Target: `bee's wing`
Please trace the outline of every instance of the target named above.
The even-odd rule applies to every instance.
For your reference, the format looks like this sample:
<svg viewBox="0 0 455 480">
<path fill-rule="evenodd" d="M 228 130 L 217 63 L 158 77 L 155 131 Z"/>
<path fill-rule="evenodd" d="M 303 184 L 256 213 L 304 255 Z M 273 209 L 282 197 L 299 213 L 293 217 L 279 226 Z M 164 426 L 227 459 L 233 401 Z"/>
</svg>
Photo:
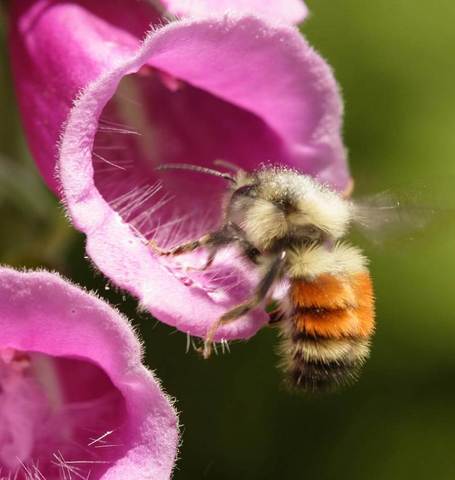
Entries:
<svg viewBox="0 0 455 480">
<path fill-rule="evenodd" d="M 441 213 L 447 213 L 439 209 L 425 205 L 419 205 L 408 200 L 399 198 L 387 190 L 378 194 L 353 201 L 353 222 L 364 235 L 376 243 L 381 243 L 388 238 L 399 237 L 408 235 L 424 229 Z"/>
</svg>

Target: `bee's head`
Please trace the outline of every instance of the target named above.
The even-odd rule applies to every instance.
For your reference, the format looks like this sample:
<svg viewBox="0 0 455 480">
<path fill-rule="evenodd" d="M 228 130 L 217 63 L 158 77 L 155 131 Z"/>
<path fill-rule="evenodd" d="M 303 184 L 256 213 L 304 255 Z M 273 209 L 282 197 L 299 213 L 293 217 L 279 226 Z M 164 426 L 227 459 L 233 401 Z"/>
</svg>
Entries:
<svg viewBox="0 0 455 480">
<path fill-rule="evenodd" d="M 266 168 L 252 174 L 240 174 L 233 185 L 226 213 L 226 221 L 231 221 L 241 227 L 249 240 L 261 251 L 295 242 L 320 243 L 328 239 L 338 239 L 345 234 L 351 218 L 351 203 L 309 177 L 296 172 L 279 168 Z"/>
</svg>

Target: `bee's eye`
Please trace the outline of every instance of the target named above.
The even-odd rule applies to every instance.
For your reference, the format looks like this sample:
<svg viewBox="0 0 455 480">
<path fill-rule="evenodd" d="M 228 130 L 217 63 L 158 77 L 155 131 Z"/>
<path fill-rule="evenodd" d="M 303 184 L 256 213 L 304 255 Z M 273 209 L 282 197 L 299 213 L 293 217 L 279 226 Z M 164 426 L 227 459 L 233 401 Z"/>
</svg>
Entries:
<svg viewBox="0 0 455 480">
<path fill-rule="evenodd" d="M 254 185 L 245 185 L 241 187 L 234 191 L 234 195 L 240 195 L 244 196 L 255 197 L 257 192 L 256 191 L 256 186 Z"/>
</svg>

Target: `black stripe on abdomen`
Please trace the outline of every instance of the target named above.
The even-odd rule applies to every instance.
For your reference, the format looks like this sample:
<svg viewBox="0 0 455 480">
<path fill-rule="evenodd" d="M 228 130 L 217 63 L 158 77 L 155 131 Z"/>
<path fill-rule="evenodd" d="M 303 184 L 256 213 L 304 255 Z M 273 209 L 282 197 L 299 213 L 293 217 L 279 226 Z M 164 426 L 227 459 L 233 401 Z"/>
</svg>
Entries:
<svg viewBox="0 0 455 480">
<path fill-rule="evenodd" d="M 288 379 L 292 387 L 304 391 L 314 393 L 330 391 L 342 386 L 352 384 L 357 378 L 363 362 L 346 363 L 330 362 L 331 363 L 311 362 L 301 359 L 294 359 L 293 366 L 287 371 Z"/>
<path fill-rule="evenodd" d="M 305 392 L 321 392 L 333 390 L 339 387 L 353 383 L 356 379 L 362 366 L 369 354 L 369 340 L 361 337 L 355 338 L 350 337 L 334 338 L 311 336 L 305 335 L 301 332 L 297 333 L 288 331 L 284 335 L 281 349 L 282 363 L 290 386 Z"/>
</svg>

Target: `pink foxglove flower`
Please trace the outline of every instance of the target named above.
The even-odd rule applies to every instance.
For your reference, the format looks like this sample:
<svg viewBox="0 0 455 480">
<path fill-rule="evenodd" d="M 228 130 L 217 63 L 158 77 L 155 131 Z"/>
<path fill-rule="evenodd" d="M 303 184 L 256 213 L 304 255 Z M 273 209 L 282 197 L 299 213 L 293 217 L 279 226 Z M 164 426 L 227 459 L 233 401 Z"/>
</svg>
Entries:
<svg viewBox="0 0 455 480">
<path fill-rule="evenodd" d="M 152 28 L 158 28 L 168 21 L 161 14 L 165 9 L 171 15 L 203 15 L 208 12 L 222 12 L 226 7 L 231 11 L 254 12 L 260 15 L 291 23 L 303 20 L 307 11 L 305 5 L 299 0 L 283 0 L 278 3 L 254 0 L 143 0 L 117 0 L 109 3 L 90 0 L 11 0 L 10 42 L 12 66 L 21 113 L 29 144 L 36 162 L 49 187 L 57 193 L 59 188 L 55 173 L 55 164 L 57 157 L 57 144 L 61 130 L 74 100 L 82 88 L 97 77 L 101 72 L 122 60 L 134 55 L 146 33 Z"/>
<path fill-rule="evenodd" d="M 175 458 L 178 439 L 176 414 L 153 375 L 141 362 L 141 346 L 127 320 L 102 301 L 70 284 L 54 274 L 43 272 L 26 273 L 0 268 L 0 478 L 59 480 L 63 479 L 119 480 L 132 479 L 169 479 Z"/>
<path fill-rule="evenodd" d="M 57 56 L 46 59 L 61 82 L 54 90 L 59 91 L 75 77 L 75 64 L 87 73 L 87 64 L 81 61 L 81 43 L 93 54 L 94 73 L 101 72 L 79 97 L 69 116 L 60 145 L 59 166 L 62 191 L 74 225 L 87 235 L 87 252 L 98 268 L 116 284 L 138 297 L 142 305 L 159 319 L 191 335 L 205 336 L 208 327 L 229 308 L 246 297 L 255 281 L 254 271 L 244 265 L 229 251 L 219 256 L 213 267 L 204 272 L 187 269 L 202 262 L 200 253 L 169 259 L 157 258 L 146 245 L 148 240 L 155 239 L 162 247 L 199 235 L 219 222 L 221 200 L 226 186 L 222 180 L 189 172 L 159 172 L 154 169 L 162 163 L 181 162 L 213 167 L 214 160 L 223 159 L 251 171 L 263 162 L 291 166 L 343 191 L 350 181 L 341 136 L 342 103 L 330 67 L 308 44 L 294 27 L 249 14 L 236 13 L 175 21 L 149 33 L 138 49 L 136 37 L 130 42 L 132 28 L 120 28 L 110 42 L 99 43 L 107 24 L 94 23 L 78 10 L 64 15 L 66 4 L 57 2 L 58 9 L 48 8 L 35 18 L 28 10 L 17 15 L 16 25 L 27 26 L 35 43 L 42 37 L 49 52 L 54 43 L 61 42 Z M 254 334 L 266 321 L 266 314 L 260 309 L 218 331 L 217 339 L 245 338 Z M 46 130 L 48 120 L 55 127 L 53 103 L 43 98 L 40 102 L 42 114 L 35 114 Z M 12 39 L 30 55 L 31 48 L 23 43 L 25 29 L 21 27 Z M 51 161 L 49 138 L 36 146 L 48 152 L 42 163 Z M 29 131 L 39 131 L 31 119 Z M 67 14 L 71 17 L 72 29 L 68 28 Z M 118 17 L 114 25 L 124 25 Z"/>
<path fill-rule="evenodd" d="M 154 256 L 146 242 L 154 238 L 160 246 L 169 246 L 185 239 L 196 238 L 219 222 L 222 197 L 226 187 L 224 180 L 191 172 L 159 172 L 154 169 L 162 163 L 182 162 L 211 167 L 218 158 L 251 170 L 266 162 L 294 167 L 342 190 L 349 180 L 341 137 L 341 101 L 330 69 L 293 28 L 275 25 L 247 16 L 175 22 L 149 35 L 138 54 L 107 72 L 85 90 L 72 110 L 62 139 L 59 164 L 61 180 L 67 206 L 75 226 L 87 235 L 87 252 L 96 265 L 117 285 L 130 291 L 159 319 L 191 335 L 204 336 L 208 327 L 228 309 L 246 297 L 251 290 L 251 272 L 229 251 L 218 257 L 213 267 L 202 273 L 187 268 L 201 264 L 200 253 L 169 259 Z M 261 309 L 219 330 L 217 339 L 245 338 L 254 334 L 267 318 Z"/>
</svg>

